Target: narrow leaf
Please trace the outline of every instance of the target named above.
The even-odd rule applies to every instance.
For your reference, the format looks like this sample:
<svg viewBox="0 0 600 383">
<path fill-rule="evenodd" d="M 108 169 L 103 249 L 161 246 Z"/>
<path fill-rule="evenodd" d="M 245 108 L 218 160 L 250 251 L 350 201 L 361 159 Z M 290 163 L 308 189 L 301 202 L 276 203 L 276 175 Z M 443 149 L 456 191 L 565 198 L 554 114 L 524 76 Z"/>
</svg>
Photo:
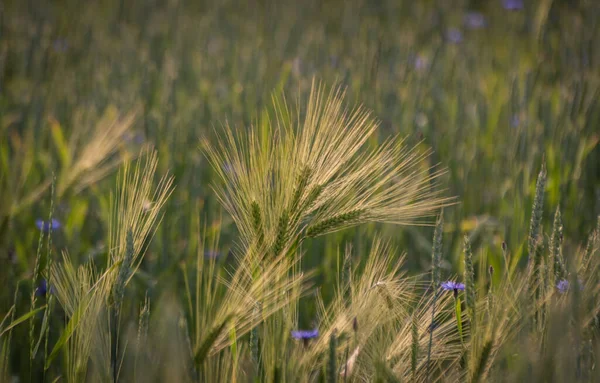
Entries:
<svg viewBox="0 0 600 383">
<path fill-rule="evenodd" d="M 36 314 L 42 310 L 46 308 L 46 305 L 43 306 L 38 308 L 30 311 L 22 316 L 13 321 L 13 322 L 0 332 L 0 336 L 4 335 L 6 332 L 32 317 Z"/>
<path fill-rule="evenodd" d="M 234 314 L 229 314 L 223 321 L 222 323 L 218 325 L 209 333 L 205 339 L 196 349 L 194 358 L 196 365 L 201 365 L 206 358 L 212 346 L 226 327 L 229 322 L 234 318 Z"/>
<path fill-rule="evenodd" d="M 74 313 L 66 327 L 62 333 L 59 339 L 53 348 L 45 363 L 45 369 L 49 368 L 52 361 L 58 354 L 61 349 L 66 343 L 70 338 L 78 326 L 81 318 L 89 306 L 90 302 L 89 300 L 86 302 L 82 302 Z M 87 303 L 84 309 L 83 303 Z"/>
</svg>

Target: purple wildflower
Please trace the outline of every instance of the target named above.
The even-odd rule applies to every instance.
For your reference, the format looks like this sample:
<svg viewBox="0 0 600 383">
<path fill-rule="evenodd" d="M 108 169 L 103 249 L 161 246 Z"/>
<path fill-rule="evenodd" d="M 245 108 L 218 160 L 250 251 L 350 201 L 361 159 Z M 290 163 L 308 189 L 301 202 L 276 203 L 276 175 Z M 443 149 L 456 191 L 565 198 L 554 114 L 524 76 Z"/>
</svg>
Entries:
<svg viewBox="0 0 600 383">
<path fill-rule="evenodd" d="M 292 337 L 298 340 L 302 340 L 304 347 L 307 347 L 310 340 L 315 338 L 318 337 L 319 333 L 318 329 L 314 328 L 316 329 L 310 330 L 300 330 L 292 331 L 291 333 Z"/>
<path fill-rule="evenodd" d="M 55 290 L 53 286 L 51 286 L 48 290 L 48 285 L 46 279 L 42 279 L 39 284 L 35 291 L 35 295 L 39 297 L 46 296 L 49 290 L 51 294 L 55 294 Z"/>
<path fill-rule="evenodd" d="M 318 329 L 314 329 L 312 330 L 300 330 L 292 331 L 291 333 L 292 337 L 296 339 L 303 340 L 312 339 L 318 337 L 319 333 Z"/>
<path fill-rule="evenodd" d="M 39 219 L 37 220 L 36 221 L 36 225 L 38 229 L 46 233 L 50 231 L 56 230 L 60 228 L 61 227 L 61 223 L 57 220 L 53 218 L 50 222 L 46 222 L 40 219 Z"/>
<path fill-rule="evenodd" d="M 559 292 L 564 293 L 567 291 L 568 291 L 569 285 L 569 281 L 563 279 L 558 282 L 556 286 L 559 291 Z"/>
<path fill-rule="evenodd" d="M 442 282 L 440 286 L 445 290 L 447 291 L 458 290 L 463 290 L 465 289 L 465 285 L 462 283 L 451 281 L 445 281 L 447 282 Z"/>
<path fill-rule="evenodd" d="M 459 29 L 455 28 L 449 28 L 446 32 L 446 38 L 450 43 L 454 44 L 458 44 L 462 42 L 463 38 L 462 32 Z"/>
<path fill-rule="evenodd" d="M 504 9 L 514 11 L 523 9 L 524 5 L 523 0 L 502 0 L 502 4 L 504 8 Z"/>
<path fill-rule="evenodd" d="M 464 23 L 465 26 L 469 29 L 481 29 L 486 27 L 487 23 L 485 18 L 483 14 L 478 12 L 470 12 L 466 13 L 463 19 Z"/>
<path fill-rule="evenodd" d="M 570 284 L 569 280 L 563 279 L 557 283 L 556 287 L 560 293 L 565 293 L 569 290 Z M 581 279 L 578 279 L 579 290 L 583 290 L 584 288 L 583 283 Z"/>
<path fill-rule="evenodd" d="M 441 282 L 441 286 L 444 290 L 449 291 L 453 291 L 453 293 L 455 300 L 458 296 L 458 291 L 460 290 L 464 290 L 466 286 L 462 283 L 460 283 L 452 281 L 447 281 L 442 283 Z"/>
<path fill-rule="evenodd" d="M 428 68 L 429 64 L 427 58 L 421 55 L 419 55 L 415 57 L 414 62 L 414 68 L 419 71 L 425 70 Z"/>
</svg>

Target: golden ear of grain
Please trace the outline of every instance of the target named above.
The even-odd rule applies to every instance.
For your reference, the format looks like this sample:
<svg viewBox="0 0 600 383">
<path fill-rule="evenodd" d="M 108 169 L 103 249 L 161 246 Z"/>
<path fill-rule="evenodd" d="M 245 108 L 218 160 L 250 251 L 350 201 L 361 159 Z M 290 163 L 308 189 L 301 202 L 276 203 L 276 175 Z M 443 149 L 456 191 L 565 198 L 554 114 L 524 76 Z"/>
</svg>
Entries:
<svg viewBox="0 0 600 383">
<path fill-rule="evenodd" d="M 63 262 L 53 264 L 51 271 L 53 284 L 52 289 L 69 320 L 69 324 L 50 355 L 51 359 L 61 348 L 65 348 L 67 381 L 79 381 L 86 373 L 90 359 L 94 364 L 96 373 L 101 374 L 109 369 L 110 341 L 109 327 L 106 314 L 107 302 L 111 289 L 110 276 L 113 270 L 106 270 L 103 274 L 99 275 L 92 264 L 84 265 L 75 268 L 67 254 L 63 252 Z"/>
<path fill-rule="evenodd" d="M 453 202 L 451 198 L 444 197 L 435 183 L 444 172 L 425 163 L 431 152 L 409 147 L 401 138 L 393 137 L 376 148 L 367 147 L 366 142 L 379 125 L 363 107 L 348 109 L 344 106 L 344 92 L 338 87 L 326 92 L 325 86 L 314 83 L 304 115 L 299 112 L 297 119 L 289 118 L 290 112 L 283 98 L 275 102 L 275 118 L 267 117 L 255 126 L 239 131 L 227 126 L 217 134 L 216 143 L 204 137 L 202 145 L 209 161 L 222 182 L 213 187 L 225 209 L 230 213 L 239 229 L 243 245 L 247 248 L 264 243 L 267 249 L 276 249 L 278 254 L 304 238 L 316 236 L 371 221 L 405 224 L 424 224 L 423 218 L 435 216 L 438 209 Z M 279 224 L 286 218 L 286 235 L 282 238 Z M 260 213 L 261 232 L 257 234 L 256 219 Z"/>
<path fill-rule="evenodd" d="M 319 331 L 320 336 L 312 342 L 310 348 L 300 355 L 302 366 L 313 366 L 319 363 L 319 356 L 328 353 L 330 335 L 335 331 L 340 335 L 338 350 L 343 356 L 345 349 L 356 350 L 360 347 L 360 355 L 370 360 L 381 354 L 382 344 L 379 334 L 386 332 L 388 337 L 396 323 L 403 323 L 410 315 L 407 309 L 416 299 L 414 292 L 414 282 L 409 279 L 400 271 L 404 258 L 397 259 L 395 249 L 380 239 L 375 239 L 365 265 L 360 268 L 356 267 L 351 271 L 352 276 L 337 286 L 336 294 L 332 302 L 326 306 L 321 303 L 319 313 L 320 318 Z M 348 369 L 354 371 L 359 367 L 349 361 Z"/>
<path fill-rule="evenodd" d="M 106 176 L 123 162 L 124 156 L 114 156 L 123 145 L 126 135 L 131 129 L 135 120 L 137 112 L 133 111 L 123 116 L 114 111 L 110 112 L 85 136 L 83 144 L 78 148 L 80 140 L 76 139 L 72 140 L 70 149 L 73 160 L 60 176 L 57 189 L 58 197 L 62 196 L 71 187 L 77 193 Z"/>
<path fill-rule="evenodd" d="M 111 199 L 111 215 L 109 223 L 110 239 L 109 237 L 110 265 L 122 261 L 125 257 L 127 242 L 127 234 L 129 230 L 133 239 L 133 255 L 130 263 L 131 267 L 130 276 L 137 270 L 141 261 L 149 241 L 152 237 L 161 219 L 161 210 L 167 201 L 173 189 L 173 176 L 164 175 L 155 187 L 154 179 L 158 163 L 158 154 L 154 151 L 142 156 L 135 166 L 129 161 L 125 162 L 119 174 L 116 193 Z"/>
</svg>

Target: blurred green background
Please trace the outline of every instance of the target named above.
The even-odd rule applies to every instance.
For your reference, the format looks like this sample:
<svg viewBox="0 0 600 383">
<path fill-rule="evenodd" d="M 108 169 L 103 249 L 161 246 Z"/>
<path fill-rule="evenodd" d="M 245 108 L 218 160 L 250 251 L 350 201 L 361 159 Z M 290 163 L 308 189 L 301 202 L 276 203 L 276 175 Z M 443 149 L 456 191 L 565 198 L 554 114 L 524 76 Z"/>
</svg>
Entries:
<svg viewBox="0 0 600 383">
<path fill-rule="evenodd" d="M 0 314 L 11 305 L 14 284 L 32 274 L 39 232 L 34 221 L 46 218 L 50 209 L 50 181 L 55 173 L 58 187 L 53 213 L 63 226 L 53 234 L 54 251 L 67 250 L 78 262 L 105 257 L 110 194 L 115 184 L 115 171 L 79 186 L 60 183 L 73 171 L 73 159 L 84 150 L 98 121 L 136 110 L 135 124 L 104 160 L 104 164 L 134 155 L 147 143 L 158 149 L 160 173 L 172 172 L 177 188 L 166 206 L 164 217 L 136 280 L 141 295 L 150 287 L 157 291 L 182 284 L 178 264 L 192 252 L 197 217 L 209 225 L 222 220 L 220 255 L 224 257 L 236 245 L 236 229 L 215 198 L 210 186 L 216 180 L 199 147 L 199 138 L 226 123 L 244 129 L 269 110 L 273 92 L 284 91 L 289 102 L 304 105 L 313 78 L 330 85 L 346 86 L 348 105 L 365 104 L 379 121 L 378 142 L 395 133 L 406 137 L 408 144 L 435 149 L 427 165 L 441 164 L 449 170 L 443 179 L 448 195 L 458 196 L 458 204 L 446 209 L 444 247 L 446 276 L 461 271 L 462 234 L 469 233 L 478 264 L 493 264 L 502 258 L 501 244 L 504 240 L 514 254 L 522 254 L 526 242 L 536 175 L 544 160 L 549 170 L 544 215 L 548 235 L 554 210 L 560 205 L 564 221 L 567 255 L 588 236 L 600 211 L 600 3 L 594 0 L 566 1 L 397 1 L 237 1 L 131 0 L 61 1 L 5 0 L 0 6 L 0 254 L 2 286 Z M 338 232 L 307 244 L 303 267 L 318 269 L 317 281 L 327 298 L 327 282 L 337 276 L 338 250 L 351 243 L 359 256 L 366 253 L 373 237 L 379 232 L 407 254 L 407 266 L 416 273 L 429 270 L 433 228 L 372 225 Z"/>
</svg>

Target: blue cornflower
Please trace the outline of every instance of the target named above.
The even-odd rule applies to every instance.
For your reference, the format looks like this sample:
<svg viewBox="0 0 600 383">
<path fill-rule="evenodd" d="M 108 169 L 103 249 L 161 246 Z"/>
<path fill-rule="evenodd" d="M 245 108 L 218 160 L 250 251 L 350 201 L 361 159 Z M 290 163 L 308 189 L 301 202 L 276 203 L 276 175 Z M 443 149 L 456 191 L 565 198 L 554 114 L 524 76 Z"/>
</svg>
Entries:
<svg viewBox="0 0 600 383">
<path fill-rule="evenodd" d="M 564 279 L 561 279 L 556 285 L 556 287 L 560 293 L 566 293 L 569 289 L 570 283 L 568 280 Z M 583 290 L 583 282 L 579 279 L 578 280 L 579 289 L 582 290 Z"/>
<path fill-rule="evenodd" d="M 300 330 L 292 331 L 291 333 L 292 337 L 298 340 L 302 340 L 304 347 L 307 347 L 310 340 L 314 339 L 314 338 L 318 337 L 319 333 L 318 329 L 314 328 L 316 329 L 310 330 Z"/>
<path fill-rule="evenodd" d="M 504 9 L 509 10 L 516 11 L 514 10 L 519 10 L 523 9 L 524 5 L 523 0 L 503 0 L 502 3 Z"/>
<path fill-rule="evenodd" d="M 568 291 L 569 285 L 569 281 L 563 279 L 558 282 L 556 286 L 559 291 L 559 292 L 564 293 L 567 291 Z"/>
<path fill-rule="evenodd" d="M 480 29 L 485 28 L 487 24 L 485 18 L 483 14 L 478 12 L 469 12 L 464 15 L 464 19 L 463 19 L 465 26 L 469 29 Z"/>
<path fill-rule="evenodd" d="M 419 55 L 414 58 L 414 66 L 416 70 L 420 71 L 428 69 L 429 63 L 426 57 L 421 55 Z"/>
<path fill-rule="evenodd" d="M 36 296 L 40 297 L 42 296 L 46 296 L 49 290 L 50 293 L 53 294 L 55 293 L 55 290 L 53 286 L 52 286 L 48 289 L 48 285 L 46 279 L 42 279 L 39 284 L 35 291 Z"/>
<path fill-rule="evenodd" d="M 448 291 L 459 290 L 463 290 L 465 289 L 465 285 L 462 283 L 451 281 L 445 281 L 447 282 L 442 282 L 440 286 L 445 290 Z"/>
<path fill-rule="evenodd" d="M 314 329 L 312 330 L 300 330 L 292 331 L 291 334 L 293 338 L 300 340 L 304 340 L 304 341 L 318 337 L 319 333 L 318 329 Z"/>
<path fill-rule="evenodd" d="M 36 225 L 38 229 L 46 233 L 52 230 L 55 230 L 61 227 L 61 223 L 57 220 L 53 218 L 50 222 L 46 222 L 43 220 L 40 219 L 36 220 Z"/>
<path fill-rule="evenodd" d="M 462 32 L 459 29 L 455 28 L 449 28 L 446 33 L 446 38 L 449 42 L 454 44 L 458 44 L 462 42 L 463 38 Z"/>
</svg>

